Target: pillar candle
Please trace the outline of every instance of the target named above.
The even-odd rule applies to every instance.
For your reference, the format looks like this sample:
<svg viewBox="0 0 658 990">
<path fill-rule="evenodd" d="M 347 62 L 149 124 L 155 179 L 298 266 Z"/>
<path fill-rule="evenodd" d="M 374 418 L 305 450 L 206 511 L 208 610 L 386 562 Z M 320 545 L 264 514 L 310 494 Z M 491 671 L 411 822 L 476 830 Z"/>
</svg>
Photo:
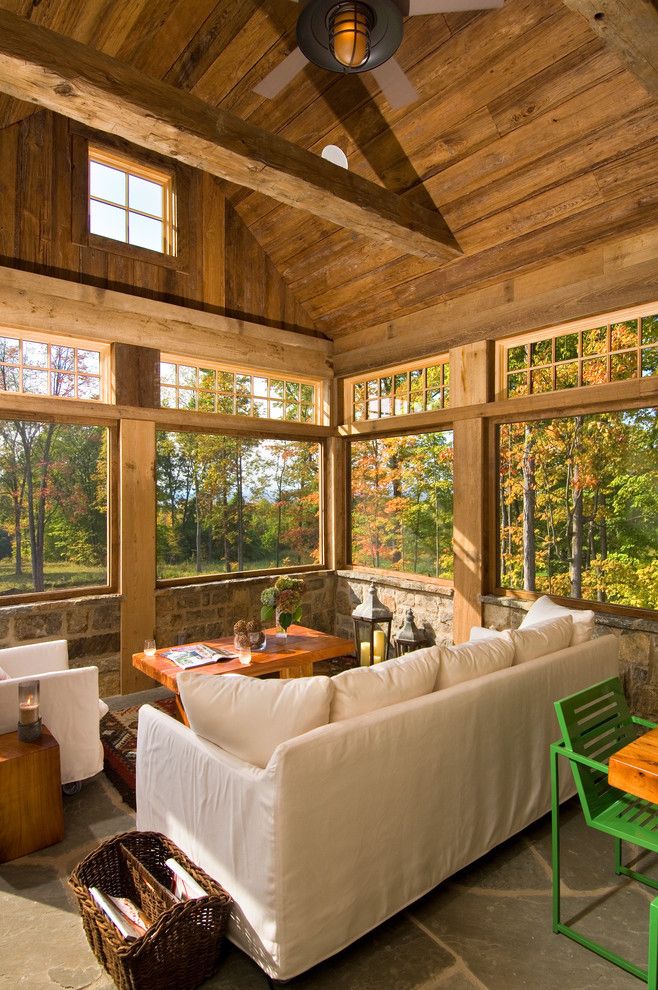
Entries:
<svg viewBox="0 0 658 990">
<path fill-rule="evenodd" d="M 370 646 L 369 642 L 360 642 L 360 662 L 362 666 L 368 666 L 370 663 Z"/>
<path fill-rule="evenodd" d="M 19 704 L 19 722 L 24 725 L 33 724 L 37 722 L 39 718 L 39 705 L 31 699 L 28 700 Z"/>
<path fill-rule="evenodd" d="M 374 656 L 375 663 L 380 662 L 386 659 L 385 653 L 386 647 L 386 638 L 385 633 L 381 630 L 374 630 L 374 650 L 375 658 Z"/>
</svg>

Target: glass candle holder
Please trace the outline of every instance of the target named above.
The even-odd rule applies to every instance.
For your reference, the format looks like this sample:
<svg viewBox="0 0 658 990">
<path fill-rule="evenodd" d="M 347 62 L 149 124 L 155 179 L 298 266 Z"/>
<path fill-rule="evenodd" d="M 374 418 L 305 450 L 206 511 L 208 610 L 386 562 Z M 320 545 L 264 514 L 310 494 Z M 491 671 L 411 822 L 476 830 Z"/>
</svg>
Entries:
<svg viewBox="0 0 658 990">
<path fill-rule="evenodd" d="M 154 639 L 148 639 L 144 641 L 144 655 L 151 657 L 155 655 L 156 651 L 156 643 Z"/>
<path fill-rule="evenodd" d="M 18 737 L 21 741 L 28 742 L 37 740 L 41 736 L 42 724 L 39 706 L 39 691 L 40 685 L 38 680 L 19 682 L 18 689 Z"/>
<path fill-rule="evenodd" d="M 240 646 L 238 652 L 239 662 L 243 665 L 249 665 L 252 659 L 251 648 Z"/>
</svg>

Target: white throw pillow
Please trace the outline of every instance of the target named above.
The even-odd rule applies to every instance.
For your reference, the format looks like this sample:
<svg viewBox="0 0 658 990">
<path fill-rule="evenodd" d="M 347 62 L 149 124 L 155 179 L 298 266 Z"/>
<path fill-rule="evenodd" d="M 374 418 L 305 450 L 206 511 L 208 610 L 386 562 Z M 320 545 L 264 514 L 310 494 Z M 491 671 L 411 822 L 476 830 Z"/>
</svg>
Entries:
<svg viewBox="0 0 658 990">
<path fill-rule="evenodd" d="M 539 623 L 569 615 L 573 618 L 571 645 L 577 645 L 591 640 L 593 634 L 595 613 L 590 610 L 570 609 L 553 602 L 549 596 L 542 596 L 533 603 L 520 625 L 521 630 Z"/>
<path fill-rule="evenodd" d="M 503 638 L 505 637 L 505 631 L 501 631 L 479 626 L 475 626 L 471 628 L 469 640 L 471 642 L 477 642 L 490 639 Z"/>
<path fill-rule="evenodd" d="M 9 674 L 1 667 L 0 668 L 0 681 L 3 681 L 11 679 Z"/>
<path fill-rule="evenodd" d="M 570 614 L 562 617 L 517 630 L 511 630 L 507 634 L 514 647 L 514 663 L 519 664 L 565 649 L 572 644 L 573 620 Z"/>
<path fill-rule="evenodd" d="M 429 647 L 392 660 L 382 662 L 369 667 L 360 667 L 342 672 L 333 678 L 334 693 L 331 708 L 331 721 L 335 722 L 357 716 L 431 693 L 435 682 L 439 665 L 440 649 L 436 647 Z"/>
<path fill-rule="evenodd" d="M 195 733 L 245 761 L 259 767 L 266 767 L 274 751 L 280 743 L 328 723 L 333 687 L 330 677 L 321 676 L 284 680 L 259 678 L 237 674 L 211 675 L 188 671 L 178 675 L 177 681 L 182 702 L 191 727 Z"/>
<path fill-rule="evenodd" d="M 455 646 L 442 648 L 439 671 L 435 686 L 437 691 L 511 666 L 515 657 L 512 644 L 503 634 L 500 637 L 492 637 L 473 643 L 466 643 Z"/>
</svg>

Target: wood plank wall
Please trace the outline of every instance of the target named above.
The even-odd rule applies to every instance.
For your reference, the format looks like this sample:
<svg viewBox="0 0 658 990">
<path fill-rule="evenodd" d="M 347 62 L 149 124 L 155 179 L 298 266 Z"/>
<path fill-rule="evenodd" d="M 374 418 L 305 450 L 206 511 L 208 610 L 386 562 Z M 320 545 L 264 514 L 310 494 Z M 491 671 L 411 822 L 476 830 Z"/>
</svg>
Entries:
<svg viewBox="0 0 658 990">
<path fill-rule="evenodd" d="M 157 264 L 82 243 L 75 233 L 74 168 L 84 166 L 76 157 L 81 135 L 90 133 L 58 114 L 43 111 L 0 131 L 0 264 L 176 304 L 225 314 L 278 327 L 314 333 L 314 324 L 227 200 L 228 186 L 197 170 L 180 166 L 185 192 L 180 198 L 179 223 L 186 248 L 179 264 Z M 133 150 L 134 157 L 140 157 L 139 149 Z"/>
</svg>

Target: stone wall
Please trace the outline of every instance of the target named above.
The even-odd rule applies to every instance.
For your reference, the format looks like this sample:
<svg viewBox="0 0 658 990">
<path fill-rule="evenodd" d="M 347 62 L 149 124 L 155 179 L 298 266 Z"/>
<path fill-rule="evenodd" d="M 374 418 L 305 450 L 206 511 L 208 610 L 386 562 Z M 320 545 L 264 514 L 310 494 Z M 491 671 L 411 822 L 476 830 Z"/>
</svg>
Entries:
<svg viewBox="0 0 658 990">
<path fill-rule="evenodd" d="M 120 658 L 120 595 L 79 598 L 2 607 L 0 611 L 0 647 L 22 645 L 41 640 L 67 639 L 68 643 L 70 667 L 98 666 L 101 696 L 117 695 L 120 690 L 119 668 Z"/>
<path fill-rule="evenodd" d="M 156 640 L 159 645 L 173 645 L 230 635 L 237 619 L 260 618 L 260 593 L 272 584 L 273 576 L 233 578 L 201 584 L 159 589 L 156 594 Z M 294 575 L 304 578 L 306 590 L 303 600 L 302 624 L 327 632 L 333 632 L 336 576 L 331 570 Z"/>
<path fill-rule="evenodd" d="M 596 613 L 594 636 L 612 633 L 619 638 L 620 675 L 633 712 L 643 717 L 658 721 L 658 622 L 600 613 Z M 517 628 L 532 603 L 509 598 L 487 596 L 483 598 L 484 608 L 484 625 L 498 629 Z"/>
<path fill-rule="evenodd" d="M 431 642 L 452 637 L 453 589 L 430 585 L 426 582 L 403 576 L 379 575 L 374 576 L 379 598 L 394 614 L 392 629 L 393 635 L 403 623 L 407 608 L 413 608 L 416 623 L 419 627 L 424 626 Z M 353 635 L 352 611 L 364 598 L 373 577 L 371 573 L 355 571 L 338 571 L 335 604 L 336 615 L 335 624 L 335 634 L 349 637 Z"/>
</svg>

